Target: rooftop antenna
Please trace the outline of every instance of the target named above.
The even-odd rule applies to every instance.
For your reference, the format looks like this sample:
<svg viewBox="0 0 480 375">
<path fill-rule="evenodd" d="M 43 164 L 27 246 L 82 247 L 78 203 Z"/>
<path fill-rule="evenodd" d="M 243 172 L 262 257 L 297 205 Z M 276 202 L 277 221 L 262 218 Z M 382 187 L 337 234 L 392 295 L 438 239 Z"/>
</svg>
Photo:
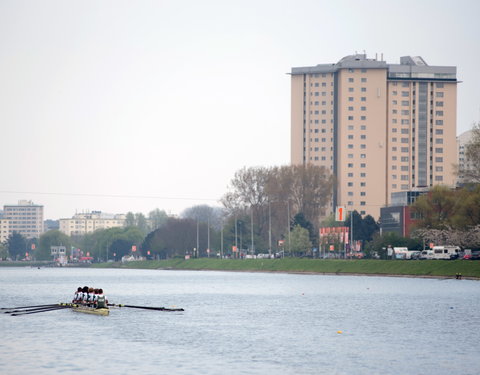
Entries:
<svg viewBox="0 0 480 375">
<path fill-rule="evenodd" d="M 381 60 L 383 63 L 383 53 L 381 53 Z"/>
<path fill-rule="evenodd" d="M 375 53 L 375 61 L 379 60 L 378 59 L 378 53 Z"/>
</svg>

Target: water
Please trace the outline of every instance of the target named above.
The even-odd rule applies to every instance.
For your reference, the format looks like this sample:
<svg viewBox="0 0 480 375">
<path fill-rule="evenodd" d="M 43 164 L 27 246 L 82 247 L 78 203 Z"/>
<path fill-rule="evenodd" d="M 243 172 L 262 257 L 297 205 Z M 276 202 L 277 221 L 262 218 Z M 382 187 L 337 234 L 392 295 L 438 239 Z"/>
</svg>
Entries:
<svg viewBox="0 0 480 375">
<path fill-rule="evenodd" d="M 55 311 L 16 317 L 0 313 L 0 374 L 230 374 L 463 374 L 478 374 L 480 366 L 478 327 L 480 319 L 480 283 L 476 281 L 397 278 L 189 271 L 7 268 L 0 268 L 0 307 L 46 304 L 69 301 L 76 287 L 86 285 L 103 288 L 111 303 L 152 306 L 183 307 L 186 311 L 172 313 L 124 308 L 112 310 L 109 317 L 81 314 L 68 310 Z"/>
</svg>

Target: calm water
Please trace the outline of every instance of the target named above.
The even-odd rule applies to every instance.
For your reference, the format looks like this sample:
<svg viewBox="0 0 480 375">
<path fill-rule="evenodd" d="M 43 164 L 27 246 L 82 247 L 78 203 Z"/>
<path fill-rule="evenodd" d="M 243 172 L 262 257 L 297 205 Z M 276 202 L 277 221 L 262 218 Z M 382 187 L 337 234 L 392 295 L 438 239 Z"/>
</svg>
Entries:
<svg viewBox="0 0 480 375">
<path fill-rule="evenodd" d="M 171 313 L 123 308 L 112 310 L 108 318 L 64 310 L 15 317 L 0 313 L 0 374 L 313 374 L 480 374 L 479 334 L 480 308 L 480 281 L 395 278 L 184 271 L 6 268 L 0 268 L 0 307 L 34 305 L 69 301 L 77 286 L 89 285 L 103 288 L 111 302 L 136 305 L 184 307 L 184 313 Z"/>
</svg>

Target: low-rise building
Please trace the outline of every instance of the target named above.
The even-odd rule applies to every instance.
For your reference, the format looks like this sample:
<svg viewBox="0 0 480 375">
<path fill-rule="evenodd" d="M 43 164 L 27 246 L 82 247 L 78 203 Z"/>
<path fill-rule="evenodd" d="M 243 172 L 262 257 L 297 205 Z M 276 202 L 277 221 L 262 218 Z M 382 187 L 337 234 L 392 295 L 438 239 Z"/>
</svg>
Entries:
<svg viewBox="0 0 480 375">
<path fill-rule="evenodd" d="M 71 218 L 59 219 L 59 230 L 69 236 L 82 235 L 93 232 L 99 229 L 107 229 L 117 227 L 123 227 L 125 224 L 125 214 L 111 214 L 103 213 L 100 211 L 91 211 L 93 212 L 76 214 Z"/>
</svg>

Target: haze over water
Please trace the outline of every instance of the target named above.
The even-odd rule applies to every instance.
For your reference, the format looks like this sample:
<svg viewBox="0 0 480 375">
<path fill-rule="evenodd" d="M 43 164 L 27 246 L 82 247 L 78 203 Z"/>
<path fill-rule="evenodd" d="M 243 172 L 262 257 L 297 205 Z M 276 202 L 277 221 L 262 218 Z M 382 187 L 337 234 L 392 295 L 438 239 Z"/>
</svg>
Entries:
<svg viewBox="0 0 480 375">
<path fill-rule="evenodd" d="M 180 271 L 70 269 L 0 268 L 0 307 L 34 305 L 69 301 L 76 287 L 86 285 L 104 288 L 111 303 L 149 306 L 184 307 L 184 313 L 169 313 L 125 308 L 112 310 L 109 317 L 101 317 L 64 310 L 15 317 L 0 313 L 0 374 L 97 374 L 325 374 L 478 374 L 480 359 L 478 355 L 478 323 L 480 316 L 480 290 L 478 281 L 374 277 Z"/>
</svg>

